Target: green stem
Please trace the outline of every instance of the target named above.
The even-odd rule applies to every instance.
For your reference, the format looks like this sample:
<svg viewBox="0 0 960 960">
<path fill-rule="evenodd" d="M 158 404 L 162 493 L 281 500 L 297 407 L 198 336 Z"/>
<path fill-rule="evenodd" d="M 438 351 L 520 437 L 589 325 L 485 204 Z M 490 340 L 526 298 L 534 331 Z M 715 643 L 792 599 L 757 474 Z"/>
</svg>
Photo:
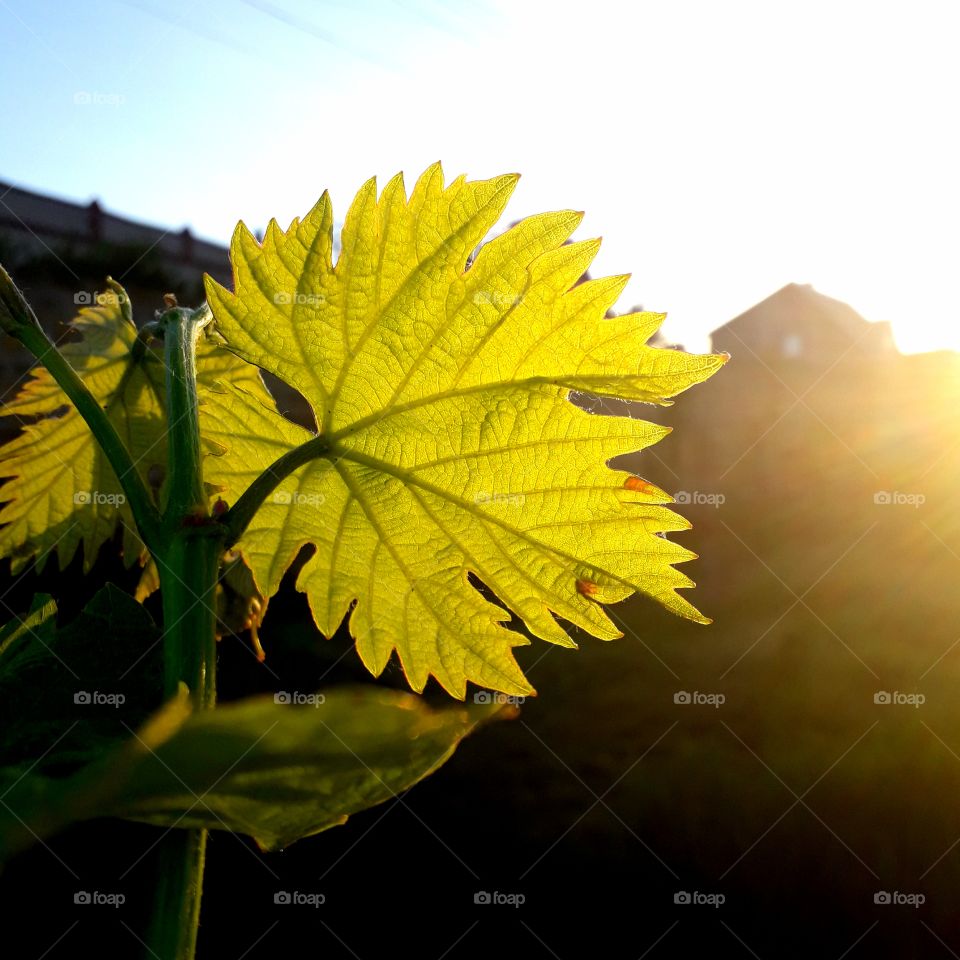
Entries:
<svg viewBox="0 0 960 960">
<path fill-rule="evenodd" d="M 206 499 L 202 480 L 200 435 L 196 381 L 196 346 L 201 330 L 212 317 L 205 305 L 197 310 L 174 308 L 160 317 L 164 332 L 168 428 L 169 498 L 164 518 L 168 526 L 177 525 L 188 515 L 206 515 Z"/>
<path fill-rule="evenodd" d="M 209 516 L 203 484 L 196 384 L 196 346 L 200 331 L 211 315 L 206 308 L 194 311 L 174 307 L 159 319 L 165 346 L 168 434 L 168 500 L 163 516 L 163 548 L 154 553 L 160 578 L 164 628 L 164 682 L 166 696 L 172 696 L 183 683 L 189 688 L 196 709 L 212 709 L 216 699 L 216 592 L 220 559 L 224 548 L 225 529 Z M 206 841 L 206 830 L 171 830 L 161 840 L 160 873 L 148 942 L 149 956 L 162 960 L 194 960 L 199 921 Z"/>
<path fill-rule="evenodd" d="M 186 527 L 175 536 L 164 554 L 155 558 L 159 572 L 164 626 L 164 677 L 165 695 L 168 699 L 176 693 L 181 682 L 188 686 L 196 709 L 213 708 L 216 700 L 215 672 L 216 660 L 216 593 L 220 561 L 223 550 L 222 533 L 216 524 L 210 523 L 196 527 Z"/>
<path fill-rule="evenodd" d="M 168 960 L 192 960 L 195 954 L 198 929 L 207 836 L 207 830 L 174 830 L 167 833 L 160 845 L 158 886 L 155 894 L 153 918 L 148 936 L 150 956 Z"/>
</svg>

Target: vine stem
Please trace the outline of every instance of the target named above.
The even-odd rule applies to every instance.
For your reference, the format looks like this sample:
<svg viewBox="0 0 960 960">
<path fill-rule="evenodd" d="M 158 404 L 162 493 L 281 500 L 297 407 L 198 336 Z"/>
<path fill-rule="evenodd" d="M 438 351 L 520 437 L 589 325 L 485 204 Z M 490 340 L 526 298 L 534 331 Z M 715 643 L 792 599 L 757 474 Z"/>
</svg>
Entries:
<svg viewBox="0 0 960 960">
<path fill-rule="evenodd" d="M 192 960 L 195 954 L 198 931 L 207 839 L 207 831 L 195 829 L 171 829 L 161 841 L 158 860 L 159 872 L 154 898 L 154 911 L 147 941 L 148 949 L 147 957 L 183 960 Z"/>
<path fill-rule="evenodd" d="M 168 500 L 163 516 L 163 548 L 153 555 L 159 571 L 164 623 L 164 680 L 166 697 L 173 696 L 182 683 L 189 688 L 195 709 L 213 709 L 216 699 L 216 589 L 226 530 L 209 515 L 203 483 L 196 378 L 196 346 L 201 330 L 211 317 L 208 308 L 196 310 L 174 308 L 159 317 L 165 349 L 168 438 Z M 170 829 L 160 842 L 159 877 L 147 943 L 150 956 L 163 960 L 193 960 L 195 954 L 204 874 L 207 831 L 198 829 Z"/>
</svg>

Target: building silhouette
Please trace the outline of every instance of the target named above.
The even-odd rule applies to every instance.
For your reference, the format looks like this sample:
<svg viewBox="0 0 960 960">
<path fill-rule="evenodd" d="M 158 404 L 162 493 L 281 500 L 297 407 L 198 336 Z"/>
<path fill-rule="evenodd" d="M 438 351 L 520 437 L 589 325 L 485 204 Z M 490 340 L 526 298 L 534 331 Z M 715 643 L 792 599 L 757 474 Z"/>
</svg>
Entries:
<svg viewBox="0 0 960 960">
<path fill-rule="evenodd" d="M 715 330 L 710 334 L 713 351 L 724 351 L 734 354 L 745 350 L 766 362 L 791 361 L 821 366 L 855 348 L 859 357 L 889 356 L 896 351 L 889 323 L 867 321 L 848 305 L 817 292 L 809 285 L 789 284 L 767 298 Z"/>
</svg>

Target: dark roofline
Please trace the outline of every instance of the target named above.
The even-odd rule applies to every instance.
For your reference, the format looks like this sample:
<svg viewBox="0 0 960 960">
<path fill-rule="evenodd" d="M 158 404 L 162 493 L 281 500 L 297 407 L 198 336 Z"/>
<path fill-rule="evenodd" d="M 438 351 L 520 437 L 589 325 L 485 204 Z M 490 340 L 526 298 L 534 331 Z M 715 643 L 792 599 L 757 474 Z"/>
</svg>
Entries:
<svg viewBox="0 0 960 960">
<path fill-rule="evenodd" d="M 96 198 L 85 204 L 0 181 L 0 224 L 12 229 L 55 236 L 61 239 L 90 242 L 90 231 L 63 230 L 48 224 L 31 223 L 28 216 L 22 216 L 10 199 L 21 198 L 31 205 L 62 209 L 75 217 L 79 214 L 99 219 L 105 227 L 119 229 L 133 234 L 142 233 L 144 242 L 153 239 L 158 248 L 166 238 L 180 239 L 180 256 L 186 259 L 185 250 L 190 249 L 192 259 L 218 264 L 225 264 L 229 248 L 225 245 L 195 236 L 188 224 L 178 229 L 143 222 L 106 211 Z M 175 255 L 169 244 L 163 244 L 164 252 Z"/>
</svg>

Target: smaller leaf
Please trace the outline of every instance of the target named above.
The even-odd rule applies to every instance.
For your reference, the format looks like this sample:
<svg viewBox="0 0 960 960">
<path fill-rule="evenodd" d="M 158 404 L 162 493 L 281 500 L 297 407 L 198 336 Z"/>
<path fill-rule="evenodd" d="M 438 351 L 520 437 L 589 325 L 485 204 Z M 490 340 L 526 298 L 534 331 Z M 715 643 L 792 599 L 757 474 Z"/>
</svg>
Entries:
<svg viewBox="0 0 960 960">
<path fill-rule="evenodd" d="M 450 757 L 462 738 L 495 716 L 511 717 L 514 708 L 498 703 L 434 710 L 418 696 L 369 686 L 339 688 L 313 698 L 314 706 L 297 706 L 259 697 L 188 715 L 188 698 L 172 700 L 127 742 L 71 777 L 55 778 L 36 774 L 27 764 L 0 769 L 0 861 L 76 820 L 112 815 L 168 827 L 218 829 L 248 834 L 264 849 L 273 850 L 345 822 L 350 815 L 395 797 L 434 771 Z"/>
<path fill-rule="evenodd" d="M 417 696 L 371 687 L 338 688 L 317 697 L 316 706 L 295 706 L 258 698 L 195 714 L 171 739 L 141 761 L 127 793 L 111 813 L 159 825 L 229 830 L 251 835 L 263 849 L 273 850 L 345 822 L 350 815 L 393 798 L 434 771 L 451 756 L 462 737 L 504 709 L 500 704 L 433 710 Z"/>
<path fill-rule="evenodd" d="M 82 544 L 84 571 L 91 569 L 99 548 L 123 528 L 123 555 L 128 565 L 147 558 L 121 485 L 82 417 L 48 371 L 39 365 L 13 401 L 0 405 L 0 415 L 23 417 L 22 432 L 0 448 L 0 478 L 8 478 L 0 490 L 0 558 L 10 558 L 13 574 L 34 561 L 42 568 L 55 554 L 63 571 Z M 163 355 L 146 345 L 134 324 L 130 299 L 120 284 L 109 281 L 109 290 L 98 295 L 96 306 L 84 307 L 69 325 L 75 336 L 59 348 L 104 410 L 129 451 L 140 475 L 162 501 L 162 466 L 166 461 L 167 433 Z M 269 406 L 272 402 L 256 367 L 243 362 L 205 335 L 197 349 L 197 377 L 201 386 L 224 380 L 243 386 Z"/>
</svg>

